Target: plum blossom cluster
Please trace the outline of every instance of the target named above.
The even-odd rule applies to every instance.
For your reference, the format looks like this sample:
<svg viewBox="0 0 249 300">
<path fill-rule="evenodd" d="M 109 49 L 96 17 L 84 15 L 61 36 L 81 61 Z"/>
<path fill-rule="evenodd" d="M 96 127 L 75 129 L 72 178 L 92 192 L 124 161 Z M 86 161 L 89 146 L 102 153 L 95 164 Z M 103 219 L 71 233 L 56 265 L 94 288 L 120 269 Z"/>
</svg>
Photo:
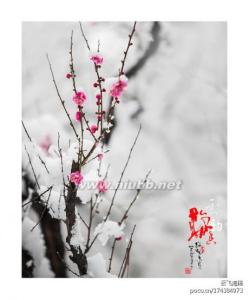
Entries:
<svg viewBox="0 0 249 300">
<path fill-rule="evenodd" d="M 100 69 L 103 62 L 103 57 L 99 54 L 95 54 L 90 57 L 90 59 L 94 64 L 97 75 L 97 81 L 93 83 L 93 87 L 99 89 L 95 96 L 96 100 L 97 110 L 95 113 L 97 118 L 96 123 L 89 126 L 87 130 L 94 134 L 98 131 L 101 122 L 101 128 L 105 122 L 106 125 L 105 127 L 108 134 L 110 132 L 109 128 L 111 127 L 111 123 L 107 119 L 104 123 L 103 121 L 106 117 L 106 113 L 103 109 L 103 95 L 107 90 L 103 85 L 105 81 L 105 78 L 99 75 L 98 69 Z M 128 85 L 128 78 L 124 75 L 120 75 L 119 77 L 114 79 L 112 84 L 109 88 L 108 94 L 115 100 L 115 104 L 120 102 L 120 98 L 126 89 Z M 84 113 L 82 112 L 84 102 L 87 100 L 87 94 L 82 90 L 78 91 L 75 91 L 72 97 L 72 101 L 78 106 L 78 110 L 75 114 L 75 120 L 78 122 L 82 122 L 82 118 Z M 69 79 L 74 78 L 74 74 L 69 73 L 65 75 Z"/>
<path fill-rule="evenodd" d="M 98 180 L 97 187 L 100 193 L 105 193 L 107 190 L 107 186 L 105 181 L 104 180 L 100 180 L 99 182 Z"/>
<path fill-rule="evenodd" d="M 92 84 L 94 91 L 94 98 L 86 94 L 87 88 L 77 88 L 73 60 L 73 31 L 71 35 L 70 53 L 70 72 L 64 76 L 73 83 L 73 94 L 70 101 L 75 105 L 75 122 L 73 122 L 58 89 L 50 61 L 47 56 L 53 81 L 60 101 L 65 111 L 76 140 L 70 141 L 69 146 L 64 142 L 62 147 L 59 133 L 56 143 L 48 136 L 38 145 L 30 139 L 25 148 L 27 155 L 25 163 L 28 167 L 32 179 L 36 184 L 36 190 L 40 201 L 52 217 L 62 221 L 66 240 L 66 251 L 64 264 L 70 264 L 69 269 L 74 276 L 83 277 L 112 277 L 111 267 L 116 242 L 123 241 L 125 225 L 129 210 L 137 198 L 137 193 L 124 213 L 119 222 L 111 220 L 116 191 L 107 207 L 101 205 L 106 199 L 110 192 L 107 182 L 108 168 L 105 162 L 106 158 L 104 140 L 112 126 L 113 112 L 103 110 L 109 100 L 112 108 L 119 102 L 128 85 L 128 80 L 125 76 L 123 71 L 126 58 L 136 26 L 136 21 L 129 37 L 127 46 L 118 77 L 108 86 L 107 79 L 100 74 L 102 66 L 106 59 L 98 52 L 90 55 L 90 62 L 93 66 L 96 74 L 96 79 Z M 108 270 L 103 256 L 99 253 L 93 256 L 88 255 L 97 239 L 104 247 L 110 239 L 113 243 Z M 95 102 L 95 115 L 90 124 L 87 116 L 86 105 L 90 101 Z M 126 243 L 125 263 L 122 265 L 123 271 L 119 274 L 123 274 L 129 261 L 130 243 Z M 97 182 L 95 190 L 84 189 L 84 182 L 93 181 Z M 82 30 L 87 47 L 90 52 L 90 47 Z M 80 215 L 87 212 L 87 208 L 81 209 L 85 205 L 88 209 L 88 215 Z M 32 231 L 39 224 L 40 220 L 33 226 Z M 28 198 L 25 205 L 31 203 Z M 101 213 L 103 218 L 96 218 Z M 86 138 L 86 132 L 91 139 Z M 136 143 L 137 136 L 131 151 Z"/>
<path fill-rule="evenodd" d="M 115 98 L 116 103 L 118 103 L 121 101 L 119 100 L 122 94 L 127 87 L 128 83 L 127 82 L 127 78 L 125 76 L 121 76 L 112 86 L 110 90 L 110 95 Z"/>
<path fill-rule="evenodd" d="M 82 174 L 78 171 L 74 172 L 73 171 L 70 175 L 70 181 L 76 185 L 77 186 L 79 186 L 81 183 L 83 179 L 83 178 Z"/>
<path fill-rule="evenodd" d="M 85 92 L 83 91 L 76 91 L 73 96 L 72 99 L 75 104 L 79 106 L 82 106 L 84 102 L 85 102 L 87 98 Z"/>
<path fill-rule="evenodd" d="M 78 171 L 74 172 L 72 172 L 69 177 L 70 182 L 74 183 L 77 186 L 79 186 L 82 182 L 84 178 L 82 174 Z M 100 193 L 104 193 L 108 190 L 106 182 L 103 180 L 98 180 L 96 185 L 99 192 Z"/>
<path fill-rule="evenodd" d="M 92 60 L 94 64 L 99 67 L 100 66 L 101 66 L 103 62 L 103 58 L 102 56 L 98 54 L 93 54 L 95 55 L 92 55 L 90 59 L 91 59 L 91 62 Z"/>
</svg>

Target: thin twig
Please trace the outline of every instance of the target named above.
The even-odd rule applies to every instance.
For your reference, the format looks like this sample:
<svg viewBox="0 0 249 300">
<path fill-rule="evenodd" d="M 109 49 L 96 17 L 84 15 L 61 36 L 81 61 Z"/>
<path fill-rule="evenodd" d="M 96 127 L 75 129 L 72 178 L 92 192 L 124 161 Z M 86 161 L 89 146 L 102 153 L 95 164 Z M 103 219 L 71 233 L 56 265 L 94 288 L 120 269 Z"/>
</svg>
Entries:
<svg viewBox="0 0 249 300">
<path fill-rule="evenodd" d="M 89 121 L 86 119 L 85 115 L 86 114 L 82 112 L 82 116 L 87 126 L 88 130 L 92 136 L 96 143 L 97 142 L 99 141 L 97 139 L 90 129 L 89 125 Z"/>
<path fill-rule="evenodd" d="M 63 195 L 65 198 L 65 189 L 66 183 L 65 185 L 64 170 L 63 163 L 62 150 L 60 146 L 60 135 L 58 131 L 58 149 L 60 157 L 61 165 L 61 171 L 63 183 Z"/>
<path fill-rule="evenodd" d="M 38 153 L 38 157 L 40 161 L 46 170 L 49 175 L 50 173 L 48 169 L 45 162 L 44 161 L 40 156 Z"/>
<path fill-rule="evenodd" d="M 95 214 L 96 212 L 97 211 L 101 201 L 99 202 L 98 203 L 98 198 L 100 195 L 100 193 L 97 193 L 96 196 L 95 203 L 94 201 L 93 209 L 95 209 Z M 108 176 L 109 171 L 110 167 L 110 164 L 108 164 L 105 175 L 104 174 L 103 181 L 105 181 Z M 96 209 L 95 207 L 96 205 Z M 103 198 L 102 199 L 103 201 Z"/>
<path fill-rule="evenodd" d="M 79 104 L 78 107 L 80 114 L 80 119 L 81 135 L 81 143 L 79 145 L 79 152 L 78 161 L 81 166 L 82 163 L 82 158 L 84 159 L 85 157 L 83 151 L 84 130 L 83 122 L 82 118 L 83 114 L 82 108 Z"/>
<path fill-rule="evenodd" d="M 127 266 L 127 262 L 129 262 L 130 251 L 132 246 L 132 240 L 133 236 L 136 226 L 137 225 L 134 225 L 130 238 L 129 243 L 128 241 L 128 246 L 127 246 L 124 258 L 122 263 L 121 266 L 118 276 L 119 277 L 123 277 L 124 274 Z"/>
<path fill-rule="evenodd" d="M 119 69 L 118 76 L 119 77 L 124 74 L 124 68 L 128 53 L 131 46 L 133 45 L 131 41 L 132 41 L 133 36 L 136 30 L 136 26 L 137 22 L 134 22 L 132 30 L 130 34 L 129 35 L 128 42 L 126 48 L 126 49 L 124 52 L 124 56 L 122 60 L 121 61 L 121 68 Z M 111 122 L 112 118 L 114 115 L 115 107 L 117 102 L 116 101 L 114 102 L 115 97 L 111 97 L 110 103 L 109 110 L 106 116 L 106 119 L 108 123 Z"/>
<path fill-rule="evenodd" d="M 73 29 L 71 33 L 70 46 L 70 52 L 69 50 L 70 58 L 70 62 L 69 67 L 70 65 L 70 70 L 72 77 L 73 90 L 75 94 L 77 93 L 76 82 L 75 77 L 76 79 L 75 69 L 74 69 L 73 50 Z M 84 159 L 83 146 L 83 142 L 84 130 L 82 118 L 83 113 L 82 110 L 82 106 L 78 105 L 78 107 L 80 114 L 80 119 L 81 137 L 81 143 L 79 139 L 79 152 L 78 161 L 81 166 L 81 160 L 83 156 Z"/>
<path fill-rule="evenodd" d="M 99 192 L 96 197 L 95 202 L 93 205 L 93 209 L 95 209 L 95 214 L 93 214 L 92 218 L 96 217 L 95 216 L 101 201 L 103 201 L 103 198 L 100 202 L 96 202 L 98 201 L 98 198 L 100 194 Z M 90 249 L 93 245 L 97 238 L 99 234 L 96 234 L 89 246 L 88 248 L 88 252 Z M 104 177 L 103 180 L 107 180 L 105 179 L 107 178 L 110 167 L 110 165 L 109 163 Z"/>
<path fill-rule="evenodd" d="M 122 171 L 121 174 L 119 181 L 113 195 L 109 209 L 104 220 L 104 222 L 106 222 L 111 212 L 111 210 L 113 206 L 115 198 L 116 195 L 120 185 L 126 169 L 128 165 L 129 161 L 131 157 L 132 152 L 136 144 L 138 138 L 141 131 L 141 124 L 138 131 L 138 132 L 131 148 L 126 162 Z"/>
<path fill-rule="evenodd" d="M 72 76 L 73 90 L 76 94 L 77 93 L 76 84 L 75 77 L 76 77 L 74 68 L 73 59 L 73 29 L 71 33 L 70 46 L 70 52 L 69 50 L 70 58 L 70 71 Z"/>
<path fill-rule="evenodd" d="M 56 82 L 55 79 L 52 67 L 48 54 L 46 55 L 50 70 L 52 77 L 53 82 L 58 96 L 60 101 L 67 116 L 69 121 L 70 125 L 71 126 L 78 141 L 79 141 L 79 137 L 74 125 L 73 124 L 72 120 L 67 110 L 65 105 L 65 101 L 63 100 L 61 96 Z"/>
<path fill-rule="evenodd" d="M 89 226 L 78 212 L 78 215 L 83 223 L 86 227 L 88 230 Z"/>
<path fill-rule="evenodd" d="M 98 154 L 92 158 L 85 163 L 85 165 L 89 163 L 93 160 L 97 158 L 98 156 Z M 109 152 L 110 152 L 109 148 L 107 151 L 106 149 L 103 153 L 105 154 Z"/>
<path fill-rule="evenodd" d="M 88 227 L 87 240 L 85 248 L 85 252 L 83 253 L 87 253 L 89 249 L 89 245 L 91 236 L 89 235 L 91 235 L 91 231 L 93 216 L 93 202 L 91 197 L 90 203 L 89 218 L 89 223 Z"/>
<path fill-rule="evenodd" d="M 103 126 L 103 114 L 102 116 L 103 108 L 103 94 L 102 79 L 99 72 L 99 66 L 95 63 L 94 62 L 94 67 L 96 75 L 97 75 L 97 79 L 98 85 L 100 96 L 100 105 L 98 105 L 98 115 L 99 117 L 101 112 L 101 119 L 98 118 L 98 128 L 99 126 L 99 122 L 101 127 L 100 133 L 102 136 Z"/>
<path fill-rule="evenodd" d="M 22 120 L 22 124 L 25 132 L 28 138 L 33 145 L 34 145 L 34 144 L 27 130 L 26 126 L 25 126 L 23 121 Z M 46 164 L 39 154 L 37 154 L 40 161 L 45 168 L 48 174 L 49 174 L 49 171 L 46 165 Z"/>
<path fill-rule="evenodd" d="M 23 207 L 27 205 L 32 202 L 36 201 L 35 200 L 40 198 L 49 191 L 52 187 L 51 185 L 49 188 L 40 194 L 36 196 L 29 201 L 24 203 L 22 206 Z"/>
<path fill-rule="evenodd" d="M 133 27 L 131 33 L 129 34 L 129 38 L 127 46 L 125 51 L 124 52 L 124 56 L 122 60 L 121 61 L 121 69 L 119 71 L 119 75 L 120 77 L 123 73 L 125 63 L 128 53 L 130 46 L 132 46 L 132 45 L 131 41 L 134 34 L 136 30 L 136 22 L 137 24 L 136 20 L 133 25 Z"/>
<path fill-rule="evenodd" d="M 147 173 L 145 178 L 142 184 L 142 187 L 138 189 L 135 196 L 126 210 L 123 216 L 119 222 L 117 223 L 120 225 L 122 224 L 125 219 L 127 219 L 128 215 L 129 212 L 131 208 L 138 198 L 139 195 L 142 189 L 142 188 L 147 181 L 149 174 L 150 176 L 151 171 L 150 169 L 148 173 Z M 111 268 L 111 265 L 114 252 L 116 244 L 116 240 L 115 238 L 112 247 L 111 255 L 110 259 L 108 272 L 110 272 Z"/>
<path fill-rule="evenodd" d="M 84 39 L 87 47 L 89 51 L 91 51 L 90 46 L 86 37 L 83 30 L 81 22 L 79 22 L 81 32 Z"/>
<path fill-rule="evenodd" d="M 117 186 L 114 192 L 114 194 L 112 198 L 111 203 L 109 207 L 108 211 L 105 218 L 104 217 L 104 222 L 106 222 L 110 214 L 114 203 L 115 197 L 119 188 L 120 185 L 126 169 L 130 160 L 131 156 L 131 155 L 136 144 L 138 138 L 141 131 L 141 124 L 138 131 L 138 132 L 131 148 L 129 152 L 129 154 L 127 160 L 123 169 Z M 89 248 L 87 249 L 90 249 L 96 240 L 99 234 L 96 234 L 94 238 L 90 244 Z"/>
<path fill-rule="evenodd" d="M 99 140 L 96 140 L 94 144 L 91 149 L 90 149 L 88 153 L 85 157 L 82 163 L 82 167 L 83 166 L 88 162 L 88 159 L 92 154 L 96 148 L 99 142 Z"/>
<path fill-rule="evenodd" d="M 102 159 L 99 159 L 99 162 L 97 170 L 98 174 L 98 177 L 101 177 L 101 173 Z M 102 143 L 101 148 L 102 154 L 103 152 L 104 144 Z"/>
<path fill-rule="evenodd" d="M 22 120 L 22 124 L 26 134 L 31 143 L 32 143 L 32 140 L 25 126 L 23 121 Z"/>
<path fill-rule="evenodd" d="M 139 195 L 143 187 L 146 183 L 151 172 L 151 170 L 149 170 L 142 184 L 142 185 L 143 186 L 138 189 L 137 190 L 135 196 L 126 210 L 123 216 L 119 222 L 119 225 L 121 225 L 126 218 L 127 220 L 128 214 L 131 208 L 138 198 Z"/>
<path fill-rule="evenodd" d="M 51 190 L 52 192 L 53 187 L 51 187 L 49 193 L 46 203 L 41 215 L 39 220 L 38 221 L 33 227 L 31 230 L 31 232 L 34 230 L 41 221 L 44 215 L 48 205 L 49 200 L 51 195 Z"/>
<path fill-rule="evenodd" d="M 32 162 L 29 154 L 25 145 L 25 150 L 27 154 L 29 161 L 29 162 L 31 166 L 32 171 L 35 179 L 36 184 L 38 188 L 39 190 L 40 188 L 40 186 L 38 182 L 38 179 L 34 170 Z"/>
<path fill-rule="evenodd" d="M 97 238 L 99 234 L 96 234 L 92 241 L 89 245 L 88 249 L 87 253 L 93 245 Z"/>
<path fill-rule="evenodd" d="M 100 97 L 101 98 L 97 100 L 100 101 L 100 105 L 98 105 L 98 115 L 99 117 L 101 113 L 101 119 L 98 118 L 98 122 L 97 125 L 99 129 L 99 123 L 100 125 L 100 135 L 102 135 L 103 129 L 103 114 L 102 116 L 103 108 L 103 91 L 102 82 L 104 79 L 100 76 L 99 69 L 101 66 L 98 66 L 95 62 L 94 65 L 94 69 L 97 76 L 97 80 L 99 91 Z M 91 51 L 90 48 L 88 41 L 85 34 L 84 34 L 81 22 L 79 22 L 82 35 L 87 47 L 89 51 Z M 97 52 L 99 52 L 100 43 L 98 40 L 98 48 Z"/>
<path fill-rule="evenodd" d="M 112 247 L 111 254 L 111 255 L 109 259 L 109 263 L 108 272 L 112 271 L 111 270 L 111 267 L 114 253 L 115 247 L 117 241 L 115 237 L 114 239 Z"/>
</svg>

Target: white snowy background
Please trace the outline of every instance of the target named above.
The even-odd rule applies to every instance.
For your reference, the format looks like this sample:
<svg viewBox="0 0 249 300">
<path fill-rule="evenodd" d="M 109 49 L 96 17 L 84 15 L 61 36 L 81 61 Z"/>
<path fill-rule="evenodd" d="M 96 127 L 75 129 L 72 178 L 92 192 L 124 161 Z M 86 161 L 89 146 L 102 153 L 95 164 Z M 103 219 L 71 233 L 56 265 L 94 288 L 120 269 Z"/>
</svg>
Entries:
<svg viewBox="0 0 249 300">
<path fill-rule="evenodd" d="M 184 268 L 189 266 L 189 254 L 187 238 L 189 234 L 188 221 L 188 208 L 195 206 L 202 210 L 213 205 L 213 217 L 222 224 L 222 230 L 214 233 L 217 244 L 208 246 L 204 255 L 202 271 L 195 268 L 192 276 L 201 277 L 223 277 L 227 274 L 226 221 L 226 96 L 226 22 L 160 22 L 160 46 L 148 60 L 144 66 L 129 82 L 128 88 L 116 110 L 117 126 L 114 131 L 109 146 L 108 161 L 111 165 L 110 178 L 117 181 L 119 177 L 140 123 L 142 131 L 128 167 L 124 180 L 135 180 L 143 178 L 148 170 L 152 169 L 151 178 L 155 181 L 183 180 L 183 187 L 182 191 L 143 191 L 131 212 L 127 223 L 131 231 L 133 225 L 137 223 L 131 255 L 130 277 L 189 277 L 184 272 Z M 60 91 L 72 114 L 75 106 L 71 103 L 72 88 L 71 83 L 64 75 L 69 72 L 70 31 L 74 29 L 74 58 L 78 86 L 82 86 L 88 95 L 86 110 L 93 116 L 95 101 L 92 86 L 95 76 L 87 50 L 81 36 L 78 23 L 62 22 L 24 22 L 23 27 L 23 86 L 22 117 L 33 139 L 39 143 L 48 135 L 56 145 L 58 130 L 65 141 L 73 136 L 54 89 L 45 54 L 49 54 Z M 116 76 L 132 23 L 118 23 L 90 22 L 83 25 L 91 46 L 96 49 L 99 40 L 104 62 L 101 72 L 106 77 Z M 150 30 L 153 22 L 139 22 L 134 39 L 134 44 L 129 53 L 125 70 L 134 65 L 143 54 L 151 40 Z M 118 216 L 124 209 L 132 198 L 134 192 L 118 192 L 114 214 Z M 116 252 L 113 269 L 118 268 L 123 257 L 123 253 L 120 246 Z M 108 243 L 105 250 L 107 259 L 111 250 Z M 113 191 L 109 191 L 105 197 L 111 197 Z M 27 137 L 23 136 L 24 143 Z"/>
</svg>

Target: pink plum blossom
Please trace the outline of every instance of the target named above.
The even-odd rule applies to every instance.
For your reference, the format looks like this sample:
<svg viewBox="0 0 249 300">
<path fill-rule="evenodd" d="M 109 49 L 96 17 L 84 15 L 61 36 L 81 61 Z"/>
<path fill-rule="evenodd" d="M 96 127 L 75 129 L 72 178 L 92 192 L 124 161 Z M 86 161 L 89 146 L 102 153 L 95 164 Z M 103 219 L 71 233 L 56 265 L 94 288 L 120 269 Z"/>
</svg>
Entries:
<svg viewBox="0 0 249 300">
<path fill-rule="evenodd" d="M 81 112 L 79 111 L 77 111 L 75 117 L 76 121 L 80 122 L 81 120 Z"/>
<path fill-rule="evenodd" d="M 105 181 L 102 180 L 98 181 L 97 186 L 97 187 L 100 193 L 103 193 L 107 191 L 107 187 Z"/>
<path fill-rule="evenodd" d="M 96 155 L 98 156 L 97 157 L 100 162 L 102 160 L 104 155 L 102 154 L 104 153 L 100 153 Z"/>
<path fill-rule="evenodd" d="M 82 182 L 83 178 L 83 177 L 79 171 L 77 171 L 72 173 L 71 173 L 69 177 L 71 182 L 78 186 Z"/>
<path fill-rule="evenodd" d="M 67 80 L 68 79 L 72 78 L 72 74 L 68 73 L 66 75 Z"/>
<path fill-rule="evenodd" d="M 95 125 L 91 125 L 90 128 L 90 132 L 94 134 L 98 129 L 98 126 L 94 124 Z M 89 129 L 88 128 L 88 130 L 89 130 Z"/>
<path fill-rule="evenodd" d="M 100 66 L 103 62 L 103 57 L 101 55 L 97 54 L 96 55 L 92 55 L 90 59 L 97 65 Z"/>
<path fill-rule="evenodd" d="M 86 98 L 86 94 L 82 91 L 77 91 L 73 96 L 72 100 L 73 100 L 74 103 L 80 106 L 85 102 Z"/>
<path fill-rule="evenodd" d="M 113 84 L 110 91 L 110 95 L 113 97 L 120 97 L 122 93 L 127 86 L 127 81 L 122 79 L 120 79 L 115 83 Z"/>
</svg>

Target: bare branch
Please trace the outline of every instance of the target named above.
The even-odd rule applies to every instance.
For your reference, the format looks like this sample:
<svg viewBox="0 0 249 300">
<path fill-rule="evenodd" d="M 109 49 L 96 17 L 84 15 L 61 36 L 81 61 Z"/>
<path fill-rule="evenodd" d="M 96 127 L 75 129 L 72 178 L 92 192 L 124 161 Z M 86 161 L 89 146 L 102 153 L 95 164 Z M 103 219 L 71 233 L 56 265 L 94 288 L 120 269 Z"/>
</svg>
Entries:
<svg viewBox="0 0 249 300">
<path fill-rule="evenodd" d="M 91 51 L 90 46 L 86 37 L 83 30 L 81 22 L 79 22 L 81 32 L 84 39 L 87 47 L 89 51 Z"/>
<path fill-rule="evenodd" d="M 83 223 L 86 227 L 88 230 L 89 226 L 78 212 L 78 215 Z"/>
<path fill-rule="evenodd" d="M 137 190 L 135 196 L 126 210 L 124 214 L 119 223 L 120 226 L 126 218 L 127 220 L 128 214 L 131 208 L 135 202 L 137 200 L 140 193 L 142 189 L 142 188 L 146 183 L 151 172 L 151 171 L 150 169 L 148 173 L 147 173 L 145 178 L 142 184 L 142 187 L 138 189 Z"/>
<path fill-rule="evenodd" d="M 116 195 L 120 185 L 126 169 L 128 165 L 129 161 L 131 157 L 132 152 L 136 144 L 138 138 L 141 131 L 141 124 L 138 131 L 138 132 L 131 148 L 126 162 L 122 171 L 121 174 L 119 181 L 113 195 L 109 209 L 104 220 L 104 222 L 106 222 L 111 212 L 111 210 L 113 206 L 115 198 Z"/>
<path fill-rule="evenodd" d="M 82 116 L 87 126 L 87 128 L 90 133 L 95 141 L 96 142 L 98 142 L 97 138 L 95 136 L 90 129 L 89 125 L 89 121 L 86 119 L 85 115 L 86 114 L 82 112 Z"/>
<path fill-rule="evenodd" d="M 98 113 L 102 113 L 103 111 L 103 93 L 102 80 L 103 80 L 101 76 L 100 75 L 99 70 L 100 66 L 99 66 L 95 63 L 94 62 L 94 67 L 96 75 L 97 75 L 97 79 L 98 85 L 100 96 L 100 105 L 98 105 Z M 99 126 L 99 122 L 101 127 L 100 135 L 102 135 L 103 127 L 103 115 L 101 115 L 101 119 L 98 119 L 98 128 Z"/>
<path fill-rule="evenodd" d="M 99 142 L 99 140 L 96 140 L 92 147 L 89 151 L 87 155 L 85 157 L 82 163 L 82 167 L 83 166 L 88 162 L 88 159 L 92 154 L 96 148 Z"/>
<path fill-rule="evenodd" d="M 56 82 L 55 79 L 52 67 L 48 54 L 46 55 L 50 70 L 52 77 L 53 82 L 58 96 L 60 101 L 67 116 L 69 121 L 70 125 L 71 126 L 78 141 L 80 140 L 77 132 L 74 125 L 73 124 L 72 120 L 67 110 L 65 105 L 65 101 L 63 100 L 61 96 Z"/>
<path fill-rule="evenodd" d="M 33 145 L 33 142 L 25 126 L 23 121 L 22 120 L 22 124 L 25 132 L 28 138 Z M 49 172 L 47 168 L 46 164 L 42 158 L 41 158 L 39 154 L 37 154 L 40 161 L 45 168 L 48 174 L 49 174 Z"/>
<path fill-rule="evenodd" d="M 49 191 L 52 187 L 51 185 L 49 188 L 40 194 L 39 194 L 33 198 L 29 201 L 24 203 L 22 206 L 23 207 L 24 207 L 30 203 L 35 201 L 35 200 L 40 198 Z"/>
<path fill-rule="evenodd" d="M 100 105 L 98 105 L 98 115 L 103 112 L 103 92 L 102 81 L 104 81 L 104 79 L 100 76 L 99 69 L 101 66 L 94 63 L 94 69 L 97 76 L 97 82 L 99 90 L 100 97 L 99 102 L 100 100 Z M 90 51 L 90 47 L 87 39 L 83 31 L 82 25 L 81 22 L 79 22 L 82 35 L 85 42 L 89 51 Z M 99 124 L 101 128 L 100 132 L 100 135 L 102 135 L 103 129 L 103 115 L 101 115 L 101 119 L 98 119 L 98 123 L 97 125 L 99 129 Z M 100 41 L 98 39 L 98 45 L 97 52 L 99 52 L 100 45 Z"/>
<path fill-rule="evenodd" d="M 136 22 L 137 24 L 136 20 L 133 25 L 133 27 L 131 33 L 129 34 L 129 38 L 127 46 L 125 51 L 124 52 L 124 56 L 122 60 L 121 61 L 121 67 L 119 71 L 119 76 L 121 76 L 123 74 L 125 62 L 127 57 L 130 46 L 132 46 L 133 45 L 131 41 L 134 34 L 136 30 Z"/>
<path fill-rule="evenodd" d="M 109 259 L 109 263 L 108 272 L 112 271 L 111 270 L 111 268 L 113 257 L 116 244 L 117 241 L 116 238 L 114 238 L 111 251 L 111 255 Z"/>
<path fill-rule="evenodd" d="M 90 218 L 90 219 L 94 220 L 93 219 L 96 214 L 97 208 L 98 210 L 99 203 L 97 203 L 98 198 L 100 194 L 99 192 L 96 197 L 95 203 L 92 202 L 91 205 L 90 210 L 91 217 Z M 89 241 L 87 243 L 88 246 L 86 247 L 85 254 L 88 252 L 89 252 L 90 249 L 93 245 L 97 238 L 99 234 L 96 234 L 92 241 L 93 242 L 90 242 L 90 238 L 89 236 Z M 108 173 L 110 165 L 108 165 L 106 173 L 103 179 L 104 181 L 108 175 Z M 95 214 L 93 214 L 93 211 L 95 207 Z M 92 201 L 92 197 L 91 200 Z M 89 225 L 90 227 L 90 224 Z"/>
<path fill-rule="evenodd" d="M 100 76 L 99 69 L 101 66 L 94 63 L 94 69 L 97 77 L 97 81 L 100 97 L 99 102 L 100 100 L 100 105 L 98 105 L 98 115 L 103 112 L 103 91 L 102 82 L 104 79 Z M 89 51 L 90 51 L 90 47 L 88 43 L 88 41 L 83 31 L 83 30 L 81 22 L 79 22 L 82 35 L 85 42 Z M 101 119 L 98 119 L 98 123 L 97 125 L 99 129 L 99 124 L 101 129 L 100 131 L 100 135 L 102 135 L 103 129 L 103 115 L 101 115 Z M 98 40 L 98 51 L 96 52 L 99 52 L 100 43 Z"/>
<path fill-rule="evenodd" d="M 25 145 L 25 150 L 27 154 L 29 161 L 29 162 L 31 166 L 32 171 L 35 179 L 36 184 L 38 188 L 39 190 L 40 188 L 40 186 L 38 182 L 38 179 L 34 170 L 32 162 L 29 154 Z"/>
<path fill-rule="evenodd" d="M 138 198 L 139 195 L 142 189 L 142 188 L 146 183 L 151 172 L 151 170 L 149 170 L 145 177 L 145 178 L 142 184 L 141 188 L 137 189 L 136 195 L 135 196 L 126 210 L 123 216 L 119 222 L 118 224 L 121 225 L 126 218 L 127 220 L 128 214 L 131 208 Z M 111 270 L 111 266 L 113 257 L 116 244 L 116 239 L 114 239 L 112 247 L 111 255 L 109 261 L 110 259 L 108 271 L 109 273 Z M 127 255 L 126 256 L 128 260 L 129 253 L 127 251 Z M 134 227 L 134 229 L 133 232 L 135 229 Z M 128 265 L 128 262 L 127 263 Z"/>
<path fill-rule="evenodd" d="M 134 34 L 136 30 L 136 23 L 138 22 L 134 22 L 132 30 L 130 34 L 129 35 L 128 43 L 125 51 L 124 52 L 124 56 L 122 60 L 121 61 L 121 67 L 119 70 L 118 75 L 119 77 L 124 74 L 124 68 L 128 53 L 130 48 L 133 44 L 132 41 L 131 43 Z M 106 116 L 106 119 L 108 123 L 111 122 L 112 118 L 114 115 L 115 108 L 116 104 L 116 100 L 114 103 L 114 97 L 111 97 L 110 102 L 109 108 L 108 112 Z M 107 132 L 104 138 L 106 142 L 107 139 Z"/>
<path fill-rule="evenodd" d="M 93 218 L 93 202 L 92 197 L 90 201 L 89 219 L 89 223 L 87 236 L 87 240 L 85 249 L 85 253 L 87 253 L 89 249 L 89 245 L 90 241 L 91 230 Z"/>
<path fill-rule="evenodd" d="M 60 158 L 61 164 L 61 171 L 63 183 L 63 195 L 65 198 L 65 188 L 66 184 L 65 183 L 64 170 L 63 163 L 62 150 L 60 146 L 60 135 L 58 131 L 58 150 Z"/>
<path fill-rule="evenodd" d="M 71 33 L 70 46 L 70 52 L 69 50 L 70 58 L 70 69 L 72 77 L 73 89 L 74 92 L 77 93 L 76 84 L 75 77 L 76 77 L 74 68 L 73 59 L 73 29 Z"/>
<path fill-rule="evenodd" d="M 98 157 L 98 155 L 95 155 L 95 156 L 86 162 L 85 165 Z M 110 152 L 110 150 L 105 150 L 103 153 L 105 154 L 106 153 Z"/>
<path fill-rule="evenodd" d="M 31 230 L 31 232 L 34 230 L 41 221 L 44 215 L 47 208 L 48 204 L 51 194 L 52 188 L 54 187 L 51 187 L 49 191 L 49 194 L 44 208 L 41 215 L 39 220 L 38 221 Z"/>
<path fill-rule="evenodd" d="M 124 258 L 122 263 L 121 266 L 118 276 L 119 277 L 123 277 L 126 269 L 128 266 L 130 257 L 130 253 L 133 241 L 132 240 L 133 236 L 136 226 L 137 225 L 134 225 L 130 238 L 129 243 L 128 241 L 128 246 L 127 246 Z"/>
<path fill-rule="evenodd" d="M 26 134 L 31 143 L 32 143 L 32 140 L 25 126 L 23 121 L 22 120 L 22 124 Z"/>
</svg>

